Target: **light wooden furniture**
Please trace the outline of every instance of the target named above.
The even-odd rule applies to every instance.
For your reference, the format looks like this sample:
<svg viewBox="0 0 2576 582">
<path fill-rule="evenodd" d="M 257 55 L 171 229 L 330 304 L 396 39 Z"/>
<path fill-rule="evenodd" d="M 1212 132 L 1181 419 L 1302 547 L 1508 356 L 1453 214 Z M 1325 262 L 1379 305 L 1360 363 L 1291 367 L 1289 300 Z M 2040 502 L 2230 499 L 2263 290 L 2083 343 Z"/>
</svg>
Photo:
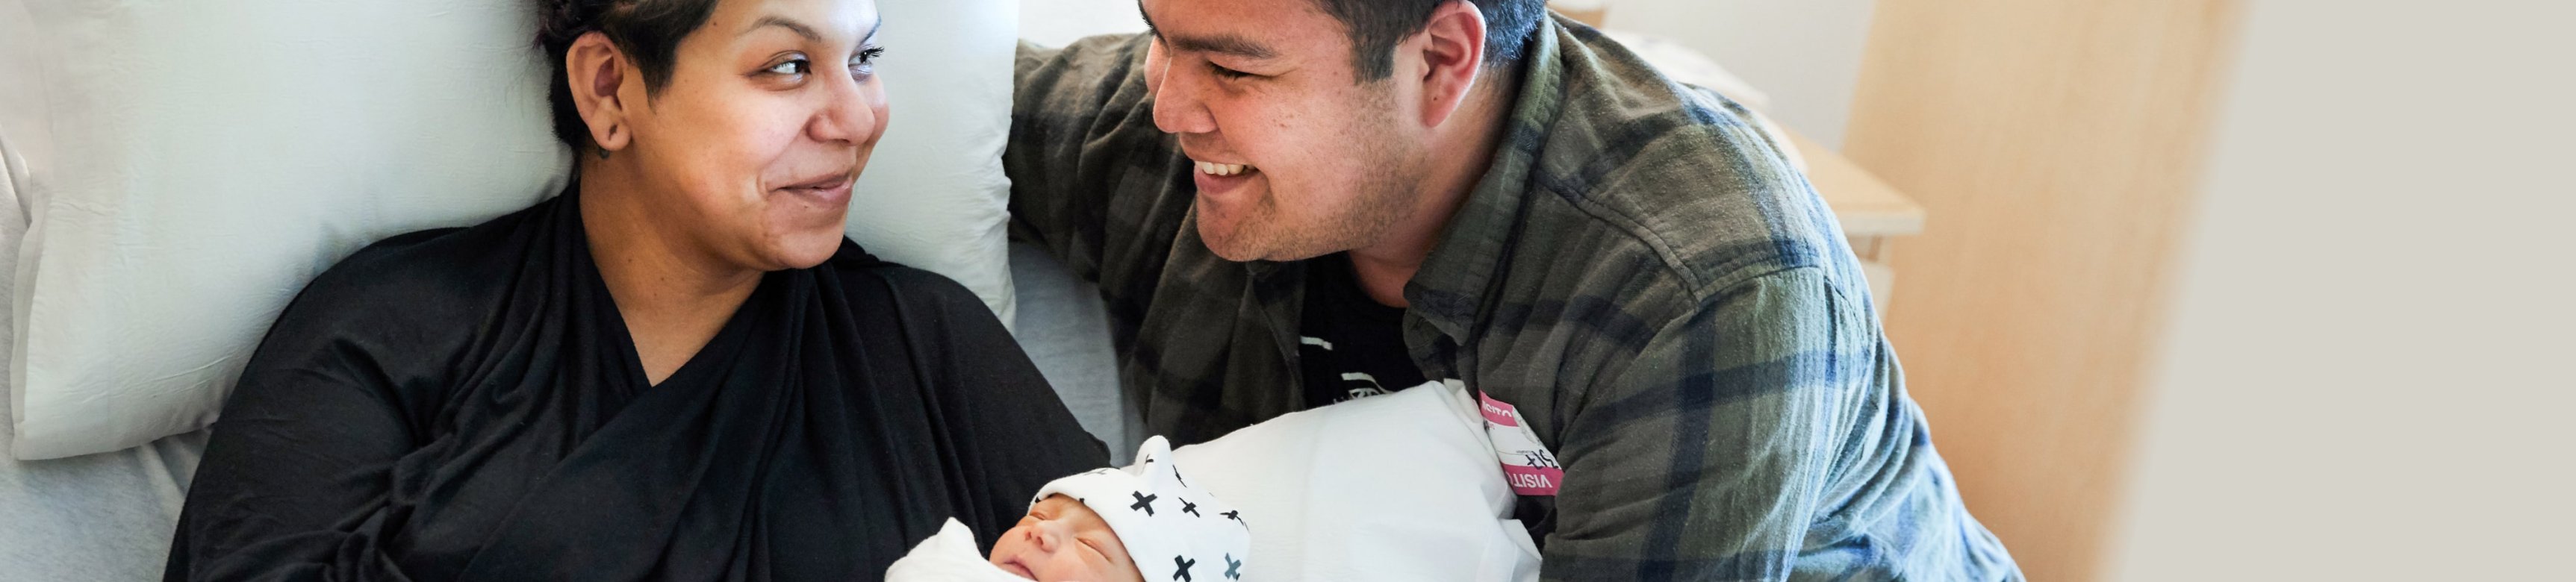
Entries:
<svg viewBox="0 0 2576 582">
<path fill-rule="evenodd" d="M 1885 262 L 1907 276 L 1884 323 L 1904 365 L 1909 391 L 1929 417 L 1935 439 L 1973 513 L 2002 539 L 2032 580 L 2097 580 L 2125 474 L 2134 421 L 2160 329 L 2168 272 L 2194 199 L 2237 10 L 2234 0 L 1878 0 L 1843 152 L 1919 200 L 1938 219 Z"/>
</svg>

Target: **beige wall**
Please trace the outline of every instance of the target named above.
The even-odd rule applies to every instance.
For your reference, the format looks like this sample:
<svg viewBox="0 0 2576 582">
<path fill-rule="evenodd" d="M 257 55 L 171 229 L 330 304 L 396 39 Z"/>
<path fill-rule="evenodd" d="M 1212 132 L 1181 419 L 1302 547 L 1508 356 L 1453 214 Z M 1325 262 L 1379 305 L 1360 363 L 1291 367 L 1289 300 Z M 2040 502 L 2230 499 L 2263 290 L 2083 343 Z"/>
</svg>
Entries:
<svg viewBox="0 0 2576 582">
<path fill-rule="evenodd" d="M 1926 232 L 1897 241 L 1891 262 L 1898 276 L 1886 323 L 1914 395 L 1929 414 L 1935 438 L 1972 510 L 2008 545 L 2033 580 L 2089 580 L 2101 560 L 2148 350 L 2158 333 L 2167 265 L 2194 193 L 2215 83 L 2219 80 L 2234 13 L 2229 0 L 1884 0 L 1879 6 L 1843 152 L 1927 207 Z"/>
<path fill-rule="evenodd" d="M 1841 147 L 1876 0 L 1606 0 L 1608 27 L 1663 36 L 1708 55 L 1772 98 L 1767 114 L 1830 147 Z"/>
<path fill-rule="evenodd" d="M 2576 535 L 2576 373 L 2576 162 L 2576 3 L 2554 1 L 2251 0 L 2241 55 L 2217 131 L 2202 204 L 2183 264 L 2142 437 L 2112 578 L 2121 580 L 2569 580 Z"/>
</svg>

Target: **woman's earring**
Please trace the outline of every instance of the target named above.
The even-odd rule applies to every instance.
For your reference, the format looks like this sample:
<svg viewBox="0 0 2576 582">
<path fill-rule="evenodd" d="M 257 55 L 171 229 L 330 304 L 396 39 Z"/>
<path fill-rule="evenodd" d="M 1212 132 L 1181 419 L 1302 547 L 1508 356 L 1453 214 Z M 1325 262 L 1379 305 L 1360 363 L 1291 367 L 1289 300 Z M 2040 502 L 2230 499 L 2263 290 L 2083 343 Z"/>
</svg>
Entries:
<svg viewBox="0 0 2576 582">
<path fill-rule="evenodd" d="M 610 151 L 600 146 L 597 150 L 597 154 L 600 159 L 603 160 L 609 159 L 610 155 Z"/>
</svg>

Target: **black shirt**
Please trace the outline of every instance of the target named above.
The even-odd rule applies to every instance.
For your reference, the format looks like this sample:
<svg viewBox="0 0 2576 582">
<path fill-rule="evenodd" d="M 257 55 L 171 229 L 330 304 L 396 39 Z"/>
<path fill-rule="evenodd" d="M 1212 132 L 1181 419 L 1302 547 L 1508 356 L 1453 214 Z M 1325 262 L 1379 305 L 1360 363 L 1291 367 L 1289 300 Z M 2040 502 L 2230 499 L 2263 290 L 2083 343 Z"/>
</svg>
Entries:
<svg viewBox="0 0 2576 582">
<path fill-rule="evenodd" d="M 1299 363 L 1304 379 L 1305 407 L 1314 408 L 1356 398 L 1382 394 L 1421 384 L 1426 378 L 1410 358 L 1400 330 L 1405 309 L 1378 304 L 1360 286 L 1346 252 L 1308 260 L 1306 293 L 1300 327 Z"/>
</svg>

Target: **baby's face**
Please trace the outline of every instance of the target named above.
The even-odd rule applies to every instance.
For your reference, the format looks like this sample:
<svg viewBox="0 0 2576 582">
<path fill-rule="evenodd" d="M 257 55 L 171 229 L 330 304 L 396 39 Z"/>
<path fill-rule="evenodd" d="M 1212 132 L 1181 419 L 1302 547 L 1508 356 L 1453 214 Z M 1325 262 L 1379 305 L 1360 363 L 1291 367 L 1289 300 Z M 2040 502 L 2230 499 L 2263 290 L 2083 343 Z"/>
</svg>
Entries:
<svg viewBox="0 0 2576 582">
<path fill-rule="evenodd" d="M 1077 501 L 1062 495 L 1053 495 L 1032 506 L 1027 515 L 997 541 L 989 558 L 992 564 L 1021 577 L 1044 582 L 1142 582 L 1142 578 L 1117 535 L 1099 516 Z"/>
</svg>

